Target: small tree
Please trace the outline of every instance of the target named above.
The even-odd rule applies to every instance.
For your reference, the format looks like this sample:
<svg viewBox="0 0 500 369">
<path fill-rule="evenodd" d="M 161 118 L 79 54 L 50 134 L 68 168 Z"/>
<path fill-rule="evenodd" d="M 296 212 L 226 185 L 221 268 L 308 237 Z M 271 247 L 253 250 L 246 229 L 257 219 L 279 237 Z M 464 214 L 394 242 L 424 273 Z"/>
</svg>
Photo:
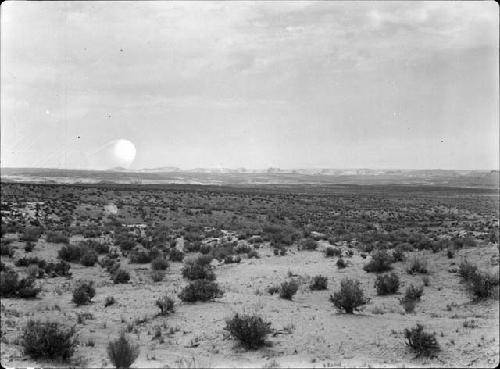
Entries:
<svg viewBox="0 0 500 369">
<path fill-rule="evenodd" d="M 340 291 L 336 292 L 330 296 L 330 300 L 334 305 L 338 309 L 343 309 L 347 314 L 352 314 L 354 310 L 358 310 L 359 307 L 368 303 L 368 299 L 364 297 L 363 291 L 360 286 L 360 282 L 356 280 L 351 280 L 345 277 L 341 282 L 341 287 Z"/>
<path fill-rule="evenodd" d="M 132 344 L 126 336 L 124 332 L 121 332 L 119 337 L 115 340 L 108 343 L 107 350 L 108 356 L 110 360 L 116 368 L 125 369 L 129 368 L 137 358 L 139 354 L 139 346 Z"/>
</svg>

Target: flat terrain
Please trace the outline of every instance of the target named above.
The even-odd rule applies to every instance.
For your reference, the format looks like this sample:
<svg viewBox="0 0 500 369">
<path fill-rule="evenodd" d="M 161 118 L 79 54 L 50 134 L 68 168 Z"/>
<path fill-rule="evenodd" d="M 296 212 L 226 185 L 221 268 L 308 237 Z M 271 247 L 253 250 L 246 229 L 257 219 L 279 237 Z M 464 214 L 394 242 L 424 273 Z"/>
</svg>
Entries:
<svg viewBox="0 0 500 369">
<path fill-rule="evenodd" d="M 123 330 L 140 346 L 140 354 L 132 367 L 305 367 L 400 366 L 495 367 L 499 359 L 499 305 L 495 297 L 473 302 L 470 291 L 455 271 L 465 259 L 487 273 L 498 273 L 498 190 L 402 186 L 280 186 L 248 188 L 189 186 L 82 186 L 2 184 L 2 240 L 9 240 L 14 252 L 11 256 L 2 255 L 2 262 L 24 276 L 28 268 L 15 265 L 16 261 L 26 256 L 57 262 L 59 250 L 65 245 L 46 241 L 49 230 L 67 235 L 69 244 L 77 245 L 84 239 L 120 246 L 118 234 L 128 234 L 145 249 L 158 248 L 168 254 L 172 248 L 184 250 L 186 260 L 200 254 L 200 246 L 209 245 L 210 254 L 231 244 L 256 250 L 260 258 L 248 258 L 248 252 L 239 253 L 242 262 L 234 264 L 215 259 L 211 263 L 223 296 L 208 302 L 184 303 L 176 296 L 188 282 L 182 275 L 183 262 L 170 261 L 163 281 L 152 282 L 150 263 L 132 263 L 126 252 L 120 257 L 121 268 L 130 272 L 130 283 L 114 284 L 109 273 L 98 264 L 87 267 L 71 261 L 71 277 L 38 278 L 35 283 L 42 289 L 35 299 L 1 298 L 1 363 L 5 367 L 46 366 L 68 366 L 63 362 L 32 359 L 24 354 L 19 337 L 28 319 L 53 320 L 76 326 L 79 344 L 70 362 L 72 366 L 95 367 L 112 367 L 105 346 Z M 237 312 L 256 313 L 272 324 L 266 347 L 253 351 L 244 350 L 224 329 L 226 320 Z M 405 244 L 404 260 L 392 263 L 393 270 L 400 278 L 399 293 L 378 297 L 374 284 L 377 274 L 364 271 L 362 267 L 370 261 L 370 254 L 379 249 L 393 250 Z M 338 311 L 329 300 L 344 277 L 359 280 L 364 293 L 370 300 L 359 312 L 348 314 Z M 404 329 L 412 327 L 421 322 L 428 332 L 435 332 L 442 351 L 434 358 L 419 357 L 405 344 Z M 80 280 L 93 280 L 97 292 L 89 305 L 76 306 L 72 300 L 73 290 Z M 410 284 L 421 286 L 428 277 L 423 295 L 414 313 L 406 313 L 399 301 Z M 290 301 L 268 293 L 267 289 L 291 278 L 299 281 L 299 290 Z M 175 313 L 161 317 L 155 300 L 166 294 L 175 297 Z M 32 252 L 26 253 L 22 235 L 27 228 L 42 228 Z M 414 255 L 427 262 L 428 273 L 408 274 L 406 268 Z M 309 282 L 316 274 L 328 277 L 328 290 L 310 291 Z M 337 268 L 338 257 L 325 257 L 325 249 L 331 246 L 341 249 L 347 268 Z M 305 239 L 315 239 L 316 249 L 307 251 L 302 246 Z M 116 303 L 105 308 L 106 296 L 114 296 Z M 154 336 L 159 329 L 162 339 Z M 126 227 L 140 224 L 145 227 Z"/>
</svg>

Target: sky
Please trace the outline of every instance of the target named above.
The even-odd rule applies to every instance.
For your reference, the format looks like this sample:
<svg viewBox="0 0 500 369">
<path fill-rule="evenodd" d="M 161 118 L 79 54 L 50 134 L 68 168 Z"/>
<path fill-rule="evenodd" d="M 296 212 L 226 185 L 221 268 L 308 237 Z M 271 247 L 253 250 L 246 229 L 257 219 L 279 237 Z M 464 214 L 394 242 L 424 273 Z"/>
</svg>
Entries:
<svg viewBox="0 0 500 369">
<path fill-rule="evenodd" d="M 493 2 L 329 2 L 325 1 L 263 2 L 117 2 L 3 2 L 1 6 L 1 167 L 98 168 L 100 153 L 115 142 L 131 141 L 137 150 L 130 169 L 176 166 L 182 168 L 363 168 L 386 169 L 467 169 L 490 170 L 499 168 L 499 72 L 498 6 Z"/>
</svg>

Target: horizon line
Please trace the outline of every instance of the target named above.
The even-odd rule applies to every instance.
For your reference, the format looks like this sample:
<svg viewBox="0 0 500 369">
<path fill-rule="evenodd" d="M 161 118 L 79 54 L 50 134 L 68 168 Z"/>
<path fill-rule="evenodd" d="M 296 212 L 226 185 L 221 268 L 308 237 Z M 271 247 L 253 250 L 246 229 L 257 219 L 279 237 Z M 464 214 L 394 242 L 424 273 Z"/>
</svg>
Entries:
<svg viewBox="0 0 500 369">
<path fill-rule="evenodd" d="M 238 170 L 242 169 L 250 171 L 266 171 L 270 169 L 274 169 L 291 171 L 304 170 L 374 170 L 397 171 L 475 171 L 479 172 L 496 171 L 500 171 L 500 168 L 486 169 L 462 169 L 428 168 L 392 168 L 370 167 L 351 167 L 347 168 L 325 167 L 306 167 L 284 168 L 276 166 L 270 166 L 266 168 L 229 167 L 206 167 L 184 168 L 166 165 L 167 166 L 132 169 L 115 167 L 117 168 L 100 169 L 88 168 L 37 167 L 23 166 L 4 166 L 0 165 L 0 169 L 27 169 L 50 170 L 66 170 L 89 171 L 95 171 L 108 172 L 112 171 L 133 172 L 149 170 L 156 170 L 164 168 L 174 168 L 180 171 L 209 170 Z M 171 171 L 175 172 L 176 170 Z"/>
</svg>

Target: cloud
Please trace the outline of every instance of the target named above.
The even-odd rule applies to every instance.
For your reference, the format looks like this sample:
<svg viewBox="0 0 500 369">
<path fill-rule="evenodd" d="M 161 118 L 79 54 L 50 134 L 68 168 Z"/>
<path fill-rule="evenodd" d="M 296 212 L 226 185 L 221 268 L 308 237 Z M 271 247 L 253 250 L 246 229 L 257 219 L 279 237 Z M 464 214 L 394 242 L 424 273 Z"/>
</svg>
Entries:
<svg viewBox="0 0 500 369">
<path fill-rule="evenodd" d="M 44 124 L 49 132 L 42 136 L 45 142 L 70 142 L 77 135 L 112 141 L 121 129 L 153 141 L 156 135 L 147 135 L 148 127 L 164 122 L 187 142 L 187 133 L 173 126 L 183 124 L 210 135 L 225 135 L 222 130 L 201 128 L 224 126 L 227 132 L 232 127 L 219 122 L 234 122 L 232 126 L 272 125 L 289 132 L 293 146 L 308 132 L 316 132 L 319 141 L 328 138 L 321 130 L 326 127 L 338 137 L 350 138 L 349 117 L 354 116 L 361 132 L 373 132 L 365 119 L 394 119 L 384 123 L 388 127 L 404 127 L 394 131 L 403 138 L 407 125 L 416 124 L 417 118 L 446 128 L 452 120 L 465 125 L 457 116 L 468 116 L 457 107 L 477 96 L 472 115 L 491 110 L 490 95 L 496 92 L 486 82 L 498 66 L 498 10 L 493 2 L 279 2 L 8 2 L 2 5 L 2 146 L 9 148 L 24 134 L 35 131 L 36 124 Z M 272 127 L 254 135 L 270 146 L 280 133 Z M 406 109 L 408 122 L 397 121 L 391 113 L 397 109 Z M 475 94 L 475 81 L 481 81 L 484 90 Z M 317 144 L 311 135 L 308 144 Z M 140 121 L 144 128 L 134 127 Z M 439 110 L 438 103 L 448 108 Z M 38 142 L 35 147 L 45 150 Z"/>
</svg>

